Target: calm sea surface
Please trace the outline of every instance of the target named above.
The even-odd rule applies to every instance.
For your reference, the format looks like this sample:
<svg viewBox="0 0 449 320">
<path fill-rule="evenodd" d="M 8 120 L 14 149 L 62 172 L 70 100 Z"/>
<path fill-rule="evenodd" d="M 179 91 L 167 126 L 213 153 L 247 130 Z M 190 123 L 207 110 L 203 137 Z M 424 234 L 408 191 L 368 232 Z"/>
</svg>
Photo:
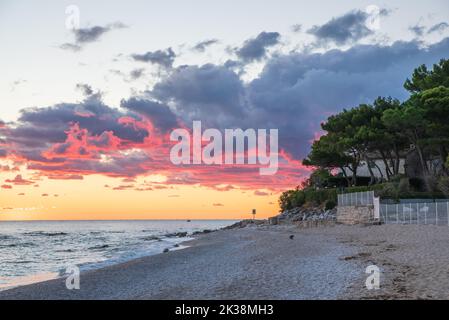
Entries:
<svg viewBox="0 0 449 320">
<path fill-rule="evenodd" d="M 64 274 L 67 267 L 75 265 L 83 271 L 126 261 L 135 258 L 160 253 L 166 248 L 173 250 L 181 248 L 178 244 L 188 239 L 193 232 L 208 229 L 217 229 L 231 224 L 235 222 L 230 220 L 192 220 L 191 222 L 167 220 L 147 220 L 143 221 L 41 221 L 19 222 L 0 222 L 0 290 L 14 286 L 23 285 L 39 281 L 55 278 Z M 180 232 L 187 232 L 187 236 L 183 237 L 173 235 Z"/>
</svg>

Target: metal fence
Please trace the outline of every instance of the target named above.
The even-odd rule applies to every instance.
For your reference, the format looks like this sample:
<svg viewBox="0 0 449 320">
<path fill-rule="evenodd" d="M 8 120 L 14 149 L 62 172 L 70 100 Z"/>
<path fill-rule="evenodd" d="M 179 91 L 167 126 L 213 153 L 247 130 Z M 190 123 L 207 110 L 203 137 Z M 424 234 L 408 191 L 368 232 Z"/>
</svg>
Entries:
<svg viewBox="0 0 449 320">
<path fill-rule="evenodd" d="M 380 204 L 380 217 L 383 222 L 389 224 L 421 224 L 444 225 L 449 225 L 449 202 L 434 202 L 430 203 L 409 203 L 387 204 Z"/>
<path fill-rule="evenodd" d="M 374 191 L 369 191 L 365 192 L 359 192 L 355 193 L 339 194 L 338 197 L 338 206 L 346 206 L 367 205 L 374 205 Z"/>
</svg>

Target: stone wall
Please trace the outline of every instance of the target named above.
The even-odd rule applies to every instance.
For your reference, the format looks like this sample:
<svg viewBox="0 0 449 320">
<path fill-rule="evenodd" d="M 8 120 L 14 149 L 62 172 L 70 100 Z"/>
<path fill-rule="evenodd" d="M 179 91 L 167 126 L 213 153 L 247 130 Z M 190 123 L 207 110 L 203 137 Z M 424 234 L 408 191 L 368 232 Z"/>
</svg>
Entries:
<svg viewBox="0 0 449 320">
<path fill-rule="evenodd" d="M 374 221 L 374 205 L 370 205 L 366 206 L 337 206 L 337 222 L 348 225 L 352 225 L 370 223 Z"/>
</svg>

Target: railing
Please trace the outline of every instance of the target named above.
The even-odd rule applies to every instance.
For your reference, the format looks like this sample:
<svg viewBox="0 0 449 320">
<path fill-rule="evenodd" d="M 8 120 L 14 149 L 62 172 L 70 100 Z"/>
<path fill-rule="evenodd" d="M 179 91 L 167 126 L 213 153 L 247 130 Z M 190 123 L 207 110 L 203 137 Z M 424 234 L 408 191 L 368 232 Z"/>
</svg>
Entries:
<svg viewBox="0 0 449 320">
<path fill-rule="evenodd" d="M 444 225 L 449 225 L 449 201 L 446 202 L 416 203 L 380 204 L 380 215 L 381 221 L 387 224 L 421 224 Z"/>
<path fill-rule="evenodd" d="M 368 205 L 374 205 L 374 191 L 369 191 L 365 192 L 359 192 L 355 193 L 339 194 L 338 197 L 338 206 L 347 206 Z"/>
</svg>

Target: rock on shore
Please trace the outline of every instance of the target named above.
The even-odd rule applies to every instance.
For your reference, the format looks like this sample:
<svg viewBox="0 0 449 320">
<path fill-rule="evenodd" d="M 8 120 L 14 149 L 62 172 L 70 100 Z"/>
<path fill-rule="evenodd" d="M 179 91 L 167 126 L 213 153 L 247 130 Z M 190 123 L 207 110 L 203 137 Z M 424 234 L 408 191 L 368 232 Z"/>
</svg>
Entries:
<svg viewBox="0 0 449 320">
<path fill-rule="evenodd" d="M 268 219 L 270 225 L 283 224 L 306 224 L 305 222 L 336 222 L 336 209 L 329 210 L 325 210 L 318 208 L 302 208 L 299 207 L 287 210 L 274 217 Z"/>
<path fill-rule="evenodd" d="M 283 212 L 276 216 L 268 218 L 267 220 L 255 220 L 249 219 L 240 221 L 226 227 L 222 228 L 222 230 L 228 230 L 244 228 L 250 226 L 276 225 L 280 224 L 291 225 L 296 225 L 300 227 L 310 227 L 334 225 L 336 222 L 336 215 L 337 211 L 336 208 L 329 210 L 324 210 L 320 208 L 301 208 L 297 207 Z"/>
</svg>

